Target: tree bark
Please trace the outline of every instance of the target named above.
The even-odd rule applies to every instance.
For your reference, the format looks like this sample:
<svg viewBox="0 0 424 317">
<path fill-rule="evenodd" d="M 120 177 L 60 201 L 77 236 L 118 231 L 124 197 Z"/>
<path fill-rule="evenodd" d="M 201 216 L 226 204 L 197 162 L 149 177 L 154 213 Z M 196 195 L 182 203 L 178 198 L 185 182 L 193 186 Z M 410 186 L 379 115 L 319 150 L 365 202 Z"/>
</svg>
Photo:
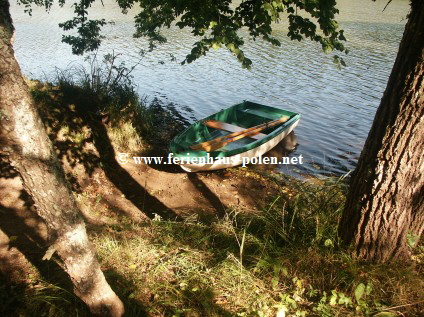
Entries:
<svg viewBox="0 0 424 317">
<path fill-rule="evenodd" d="M 339 225 L 339 235 L 346 244 L 353 244 L 356 255 L 360 258 L 376 262 L 383 262 L 394 259 L 406 260 L 410 252 L 407 242 L 408 236 L 416 239 L 421 237 L 424 227 L 424 56 L 424 0 L 411 0 L 411 9 L 395 63 L 386 89 L 352 179 L 343 216 Z"/>
<path fill-rule="evenodd" d="M 124 311 L 123 304 L 108 284 L 101 270 L 92 245 L 88 241 L 85 225 L 79 211 L 69 185 L 65 179 L 64 172 L 56 156 L 34 104 L 15 57 L 11 42 L 14 30 L 9 10 L 9 0 L 0 0 L 0 124 L 1 128 L 0 139 L 1 150 L 7 154 L 12 164 L 20 174 L 26 191 L 31 195 L 38 214 L 44 219 L 49 230 L 51 245 L 49 250 L 57 252 L 74 286 L 74 291 L 89 307 L 92 313 L 103 316 L 122 316 Z"/>
</svg>

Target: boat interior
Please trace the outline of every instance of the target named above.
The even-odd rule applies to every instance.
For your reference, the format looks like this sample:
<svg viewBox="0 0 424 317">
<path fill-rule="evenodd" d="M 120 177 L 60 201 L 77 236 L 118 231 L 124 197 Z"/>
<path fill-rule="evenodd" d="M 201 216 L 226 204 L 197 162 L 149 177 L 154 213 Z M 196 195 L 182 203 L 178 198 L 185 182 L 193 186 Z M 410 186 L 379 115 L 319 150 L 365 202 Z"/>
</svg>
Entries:
<svg viewBox="0 0 424 317">
<path fill-rule="evenodd" d="M 261 110 L 249 108 L 233 111 L 227 118 L 222 118 L 226 121 L 216 120 L 205 120 L 201 123 L 207 128 L 203 137 L 203 138 L 198 141 L 205 140 L 212 140 L 236 132 L 240 132 L 252 127 L 268 122 L 281 118 L 281 114 L 275 113 L 271 113 Z M 231 150 L 265 138 L 270 133 L 274 131 L 284 123 L 280 123 L 280 124 L 267 128 L 256 134 L 250 135 L 225 145 L 221 150 Z"/>
<path fill-rule="evenodd" d="M 180 150 L 192 148 L 193 150 L 193 145 L 199 144 L 203 142 L 217 139 L 230 134 L 240 132 L 245 130 L 265 123 L 274 121 L 283 118 L 281 117 L 289 118 L 297 114 L 285 110 L 262 106 L 248 102 L 243 103 L 228 109 L 225 109 L 195 124 L 183 133 L 184 137 L 178 141 Z M 283 126 L 285 122 L 281 122 L 257 132 L 237 139 L 226 144 L 219 148 L 220 151 L 229 151 L 249 144 L 267 137 L 267 135 Z"/>
</svg>

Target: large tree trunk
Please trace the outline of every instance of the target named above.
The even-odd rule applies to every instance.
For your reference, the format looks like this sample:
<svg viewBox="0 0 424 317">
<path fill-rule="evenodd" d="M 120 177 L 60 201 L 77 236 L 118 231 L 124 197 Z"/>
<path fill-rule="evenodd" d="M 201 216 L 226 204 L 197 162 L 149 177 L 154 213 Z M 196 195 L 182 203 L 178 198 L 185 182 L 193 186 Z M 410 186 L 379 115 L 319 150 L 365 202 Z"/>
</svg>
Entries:
<svg viewBox="0 0 424 317">
<path fill-rule="evenodd" d="M 386 89 L 367 140 L 352 178 L 346 205 L 339 227 L 339 233 L 344 242 L 353 244 L 357 257 L 376 262 L 383 262 L 393 259 L 407 259 L 409 251 L 407 236 L 417 239 L 421 236 L 424 228 L 424 62 L 424 0 L 411 0 L 411 9 L 395 63 Z"/>
<path fill-rule="evenodd" d="M 13 33 L 13 26 L 9 11 L 9 5 L 8 0 L 0 0 L 0 120 L 1 130 L 0 138 L 1 150 L 7 153 L 12 164 L 20 174 L 26 191 L 31 195 L 39 215 L 43 218 L 47 225 L 51 239 L 50 251 L 56 251 L 73 283 L 75 292 L 89 307 L 94 314 L 105 316 L 123 316 L 123 304 L 110 287 L 101 271 L 92 246 L 88 240 L 84 223 L 77 206 L 69 185 L 64 176 L 64 172 L 54 152 L 23 78 L 18 64 L 14 56 L 11 40 Z"/>
</svg>

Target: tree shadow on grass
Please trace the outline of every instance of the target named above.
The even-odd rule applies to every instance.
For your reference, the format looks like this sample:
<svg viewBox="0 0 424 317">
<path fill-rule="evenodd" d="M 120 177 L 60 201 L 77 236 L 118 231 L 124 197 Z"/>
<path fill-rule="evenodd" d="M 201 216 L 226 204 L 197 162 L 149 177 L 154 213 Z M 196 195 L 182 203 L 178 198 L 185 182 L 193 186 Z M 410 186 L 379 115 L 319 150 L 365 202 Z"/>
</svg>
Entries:
<svg viewBox="0 0 424 317">
<path fill-rule="evenodd" d="M 0 301 L 3 305 L 0 310 L 3 316 L 14 316 L 21 312 L 27 313 L 27 316 L 39 316 L 51 310 L 53 306 L 57 307 L 57 316 L 66 316 L 66 313 L 82 316 L 92 316 L 83 302 L 73 295 L 71 282 L 62 268 L 53 261 L 45 261 L 41 260 L 46 250 L 45 243 L 32 228 L 27 226 L 22 218 L 17 215 L 16 210 L 0 206 L 0 229 L 10 237 L 15 236 L 19 238 L 10 243 L 10 247 L 17 248 L 40 273 L 43 282 L 51 285 L 37 294 L 28 289 L 28 285 L 8 283 L 0 287 Z M 211 285 L 206 284 L 202 281 L 197 279 L 190 279 L 186 287 L 171 296 L 176 296 L 174 300 L 164 301 L 161 296 L 156 296 L 156 289 L 148 289 L 146 294 L 139 294 L 135 280 L 119 273 L 113 268 L 103 268 L 106 278 L 111 286 L 123 302 L 126 310 L 125 316 L 149 316 L 149 301 L 154 308 L 153 313 L 160 311 L 164 316 L 183 315 L 188 312 L 193 313 L 197 316 L 234 316 L 217 303 L 220 299 Z M 158 287 L 163 289 L 159 292 L 165 291 L 169 287 L 162 283 L 174 283 L 170 281 L 158 281 Z M 34 280 L 29 283 L 37 288 L 38 282 Z M 32 312 L 25 309 L 36 309 Z M 141 299 L 137 296 L 145 296 Z"/>
<path fill-rule="evenodd" d="M 230 254 L 239 260 L 241 248 L 241 242 L 243 238 L 243 234 L 242 230 L 233 231 L 230 227 L 231 223 L 224 223 L 217 225 L 203 224 L 199 222 L 190 223 L 188 222 L 164 222 L 154 224 L 159 236 L 158 243 L 163 244 L 169 243 L 170 236 L 175 245 L 182 245 L 197 251 L 211 253 L 213 253 L 208 263 L 212 267 L 216 266 L 227 259 Z M 258 243 L 259 239 L 255 241 L 246 240 L 242 250 L 244 259 L 254 259 L 260 256 L 263 245 Z M 248 266 L 253 263 L 249 260 L 244 260 L 242 265 Z M 249 228 L 247 228 L 246 232 L 249 232 Z M 164 240 L 162 241 L 162 235 Z"/>
<path fill-rule="evenodd" d="M 125 316 L 149 316 L 148 312 L 151 311 L 155 316 L 159 313 L 162 316 L 186 316 L 187 312 L 189 316 L 216 317 L 214 316 L 230 317 L 235 315 L 216 303 L 219 299 L 215 291 L 211 285 L 205 283 L 198 279 L 191 279 L 184 288 L 177 291 L 170 291 L 171 288 L 179 288 L 179 285 L 165 285 L 164 282 L 159 282 L 155 289 L 148 290 L 146 293 L 141 294 L 137 290 L 137 285 L 131 279 L 120 274 L 115 269 L 108 269 L 104 272 L 111 285 L 115 286 L 116 293 L 124 302 L 126 310 Z M 162 298 L 161 292 L 165 291 L 168 298 Z M 144 304 L 140 304 L 141 300 Z M 149 310 L 148 306 L 152 306 Z"/>
<path fill-rule="evenodd" d="M 0 315 L 5 317 L 12 316 L 17 316 L 16 308 L 22 305 L 21 299 L 25 296 L 26 286 L 22 284 L 10 283 L 5 277 L 0 274 Z"/>
<path fill-rule="evenodd" d="M 18 216 L 17 210 L 0 205 L 0 229 L 9 237 L 16 237 L 9 244 L 9 248 L 16 248 L 38 271 L 43 282 L 51 285 L 46 287 L 41 285 L 35 278 L 28 279 L 23 283 L 12 282 L 8 280 L 8 271 L 20 269 L 16 266 L 8 268 L 2 265 L 0 281 L 4 279 L 5 284 L 0 284 L 0 313 L 4 316 L 15 316 L 23 312 L 27 316 L 38 316 L 56 311 L 55 316 L 67 316 L 71 315 L 86 316 L 92 316 L 87 307 L 77 296 L 73 295 L 73 286 L 66 272 L 53 260 L 41 260 L 47 249 L 46 243 L 33 228 L 25 224 L 25 220 Z M 125 285 L 105 271 L 105 276 L 118 296 L 123 300 L 126 311 L 126 316 L 148 316 L 142 304 L 127 297 L 129 290 L 121 285 Z M 4 254 L 0 257 L 8 256 Z"/>
<path fill-rule="evenodd" d="M 180 301 L 182 301 L 182 306 L 187 309 L 182 309 L 181 312 L 185 310 L 192 312 L 195 311 L 199 316 L 210 317 L 218 316 L 227 317 L 231 317 L 236 315 L 230 312 L 217 303 L 219 300 L 215 291 L 214 288 L 198 279 L 193 279 L 195 280 L 190 280 L 182 292 L 181 290 Z"/>
<path fill-rule="evenodd" d="M 76 86 L 71 86 L 58 93 L 48 89 L 46 91 L 36 90 L 34 97 L 38 102 L 41 116 L 60 159 L 65 160 L 73 168 L 79 163 L 83 165 L 89 177 L 96 168 L 102 168 L 108 178 L 135 207 L 152 219 L 156 213 L 164 218 L 177 218 L 176 214 L 156 198 L 149 194 L 146 189 L 135 180 L 116 160 L 116 154 L 110 140 L 104 123 L 101 116 L 95 110 L 99 108 L 98 103 L 94 96 L 87 95 L 86 91 Z M 73 185 L 78 184 L 72 175 L 66 175 Z"/>
<path fill-rule="evenodd" d="M 152 307 L 159 316 L 236 316 L 234 312 L 227 309 L 238 305 L 236 299 L 237 290 L 233 283 L 235 270 L 239 271 L 239 256 L 240 248 L 232 234 L 202 225 L 179 222 L 159 221 L 153 221 L 147 231 L 143 228 L 130 226 L 131 233 L 126 230 L 125 226 L 112 228 L 113 232 L 104 233 L 114 239 L 116 245 L 135 245 L 133 254 L 123 262 L 115 263 L 119 257 L 123 256 L 119 253 L 113 259 L 114 249 L 110 251 L 111 258 L 108 253 L 101 255 L 108 258 L 104 263 L 112 268 L 107 274 L 112 275 L 110 280 L 118 280 L 113 285 L 120 284 L 123 292 L 122 297 L 142 298 L 142 302 L 145 307 Z M 245 247 L 246 257 L 250 255 L 259 255 L 261 248 L 250 244 Z M 243 292 L 248 291 L 254 286 L 248 282 L 243 284 Z M 144 248 L 137 245 L 148 245 L 148 254 L 140 253 Z M 252 261 L 242 261 L 246 268 L 252 265 Z M 118 266 L 120 272 L 125 272 L 124 279 L 116 271 Z M 134 263 L 134 267 L 128 267 Z M 155 254 L 160 257 L 155 258 Z"/>
<path fill-rule="evenodd" d="M 16 215 L 16 210 L 0 206 L 0 229 L 10 237 L 15 236 L 19 237 L 10 246 L 18 249 L 40 273 L 43 282 L 52 285 L 39 292 L 34 292 L 24 283 L 20 284 L 8 283 L 0 286 L 0 301 L 3 305 L 0 309 L 2 316 L 14 316 L 22 312 L 29 316 L 40 316 L 55 308 L 57 316 L 75 315 L 84 316 L 92 316 L 83 302 L 73 295 L 71 283 L 66 273 L 53 260 L 45 261 L 41 260 L 46 250 L 36 232 L 26 226 L 22 218 Z M 124 303 L 125 309 L 125 316 L 138 317 L 150 316 L 149 310 L 154 314 L 159 312 L 165 316 L 179 315 L 183 316 L 187 313 L 197 316 L 235 316 L 217 303 L 223 299 L 216 293 L 213 286 L 196 278 L 188 279 L 186 287 L 180 288 L 178 284 L 174 285 L 172 281 L 157 281 L 159 289 L 154 288 L 145 290 L 148 292 L 141 294 L 135 280 L 119 273 L 113 268 L 103 268 L 105 276 L 111 286 Z M 169 294 L 167 288 L 179 288 L 178 292 Z M 29 282 L 31 288 L 41 284 L 34 280 Z M 161 292 L 166 292 L 170 296 L 165 299 L 161 296 Z M 22 229 L 26 233 L 22 235 Z M 165 283 L 171 283 L 168 287 Z M 149 306 L 155 308 L 150 310 Z M 6 217 L 8 221 L 4 221 Z"/>
<path fill-rule="evenodd" d="M 73 294 L 73 286 L 68 275 L 61 266 L 54 260 L 43 260 L 49 245 L 49 239 L 46 226 L 43 220 L 36 214 L 32 200 L 25 190 L 20 188 L 13 178 L 17 178 L 18 174 L 5 157 L 1 157 L 0 164 L 1 170 L 0 177 L 6 180 L 0 187 L 0 194 L 8 194 L 3 197 L 7 206 L 0 202 L 0 282 L 6 282 L 0 284 L 0 316 L 15 316 L 24 314 L 26 316 L 42 316 L 46 315 L 63 316 L 92 316 L 87 307 L 80 299 Z M 125 297 L 123 299 L 128 316 L 147 316 L 144 306 Z M 36 269 L 39 275 L 33 274 L 32 267 Z M 114 290 L 119 285 L 111 285 Z"/>
<path fill-rule="evenodd" d="M 235 316 L 219 304 L 226 301 L 222 299 L 227 295 L 218 294 L 211 280 L 207 281 L 197 276 L 197 272 L 192 276 L 183 272 L 188 267 L 180 266 L 167 262 L 179 252 L 185 253 L 189 251 L 178 251 L 181 249 L 171 247 L 161 259 L 154 259 L 147 255 L 141 255 L 140 262 L 135 258 L 117 263 L 118 257 L 112 258 L 108 264 L 108 259 L 104 263 L 109 266 L 105 269 L 105 275 L 120 297 L 127 305 L 129 301 L 127 312 L 133 311 L 130 305 L 140 303 L 135 306 L 136 310 L 140 305 L 146 307 L 146 310 L 156 316 Z M 117 241 L 120 246 L 129 242 L 128 233 L 122 228 L 116 228 L 110 237 Z M 128 266 L 132 263 L 143 263 L 143 266 L 134 265 L 129 271 Z M 140 241 L 138 233 L 132 232 L 137 236 L 136 241 Z M 151 269 L 155 274 L 148 273 Z M 153 239 L 149 235 L 148 240 Z M 161 242 L 156 240 L 154 244 Z M 183 261 L 183 257 L 179 260 Z"/>
</svg>

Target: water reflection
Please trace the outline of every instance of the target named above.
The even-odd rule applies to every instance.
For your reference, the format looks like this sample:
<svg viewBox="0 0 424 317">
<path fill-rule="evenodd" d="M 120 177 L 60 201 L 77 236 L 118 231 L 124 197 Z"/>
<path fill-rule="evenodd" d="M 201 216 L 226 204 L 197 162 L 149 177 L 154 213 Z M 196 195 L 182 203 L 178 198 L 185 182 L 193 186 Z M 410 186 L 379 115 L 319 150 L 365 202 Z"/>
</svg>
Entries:
<svg viewBox="0 0 424 317">
<path fill-rule="evenodd" d="M 273 162 L 283 162 L 283 158 L 293 156 L 289 155 L 295 152 L 297 145 L 298 147 L 297 137 L 294 131 L 289 134 L 279 143 L 271 150 L 262 156 L 264 158 L 269 158 L 270 164 L 261 164 L 250 165 L 250 167 L 259 170 L 273 171 L 277 169 L 284 169 L 286 165 L 284 164 L 271 164 Z"/>
</svg>

